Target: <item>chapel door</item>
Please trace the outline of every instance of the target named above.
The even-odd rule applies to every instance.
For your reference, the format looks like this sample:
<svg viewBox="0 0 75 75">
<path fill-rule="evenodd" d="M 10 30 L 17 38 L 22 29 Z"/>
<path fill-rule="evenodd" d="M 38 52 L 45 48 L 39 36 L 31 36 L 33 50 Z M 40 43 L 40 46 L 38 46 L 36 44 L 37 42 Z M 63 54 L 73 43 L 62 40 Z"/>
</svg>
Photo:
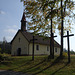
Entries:
<svg viewBox="0 0 75 75">
<path fill-rule="evenodd" d="M 18 56 L 22 55 L 21 54 L 21 48 L 18 48 L 17 53 Z"/>
</svg>

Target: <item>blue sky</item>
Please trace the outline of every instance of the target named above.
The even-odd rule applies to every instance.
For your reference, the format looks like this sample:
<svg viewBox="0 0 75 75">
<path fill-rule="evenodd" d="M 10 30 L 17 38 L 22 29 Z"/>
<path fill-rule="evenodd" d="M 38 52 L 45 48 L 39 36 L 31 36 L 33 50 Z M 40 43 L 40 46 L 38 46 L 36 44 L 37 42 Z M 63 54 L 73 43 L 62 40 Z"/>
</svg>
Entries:
<svg viewBox="0 0 75 75">
<path fill-rule="evenodd" d="M 22 16 L 24 7 L 23 9 L 23 3 L 19 1 L 21 0 L 0 0 L 0 41 L 3 41 L 3 38 L 4 36 L 9 43 L 13 38 L 18 30 L 19 28 L 20 30 L 20 27 L 21 23 L 20 23 Z M 72 36 L 74 37 L 70 37 L 70 48 L 72 51 L 72 48 L 75 52 L 75 36 Z M 55 38 L 60 44 L 60 36 L 57 34 L 59 33 L 55 34 L 59 37 Z M 67 41 L 68 40 L 64 39 L 64 47 L 67 48 Z M 75 25 L 73 25 L 73 29 L 74 28 L 72 31 L 73 34 L 75 35 Z"/>
<path fill-rule="evenodd" d="M 11 40 L 14 36 L 18 29 L 20 29 L 20 22 L 22 17 L 23 11 L 23 4 L 24 3 L 20 2 L 20 0 L 0 0 L 0 41 L 2 41 L 4 36 L 5 38 L 6 36 L 6 40 L 10 42 Z"/>
</svg>

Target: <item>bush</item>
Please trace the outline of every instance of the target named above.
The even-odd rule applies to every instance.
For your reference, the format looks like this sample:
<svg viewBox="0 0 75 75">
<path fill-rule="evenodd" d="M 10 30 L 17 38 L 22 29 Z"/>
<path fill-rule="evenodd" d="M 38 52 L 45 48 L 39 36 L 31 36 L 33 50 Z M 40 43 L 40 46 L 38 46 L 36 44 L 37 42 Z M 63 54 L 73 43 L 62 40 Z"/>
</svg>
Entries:
<svg viewBox="0 0 75 75">
<path fill-rule="evenodd" d="M 8 54 L 3 53 L 4 54 L 0 54 L 0 61 L 6 60 L 11 56 Z"/>
<path fill-rule="evenodd" d="M 0 61 L 3 61 L 4 59 L 2 55 L 0 53 Z"/>
<path fill-rule="evenodd" d="M 67 53 L 65 52 L 63 52 L 63 56 L 66 57 L 67 55 Z"/>
<path fill-rule="evenodd" d="M 3 53 L 2 56 L 5 62 L 5 60 L 10 60 L 11 56 L 10 54 Z"/>
</svg>

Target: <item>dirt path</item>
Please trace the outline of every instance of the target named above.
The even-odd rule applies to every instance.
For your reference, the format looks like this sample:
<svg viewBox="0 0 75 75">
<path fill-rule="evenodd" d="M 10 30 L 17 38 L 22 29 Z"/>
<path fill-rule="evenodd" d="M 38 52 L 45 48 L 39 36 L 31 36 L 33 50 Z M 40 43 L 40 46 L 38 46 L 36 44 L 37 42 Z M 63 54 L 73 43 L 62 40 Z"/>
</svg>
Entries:
<svg viewBox="0 0 75 75">
<path fill-rule="evenodd" d="M 25 74 L 21 72 L 16 72 L 3 70 L 0 70 L 0 75 L 28 75 L 30 74 Z"/>
</svg>

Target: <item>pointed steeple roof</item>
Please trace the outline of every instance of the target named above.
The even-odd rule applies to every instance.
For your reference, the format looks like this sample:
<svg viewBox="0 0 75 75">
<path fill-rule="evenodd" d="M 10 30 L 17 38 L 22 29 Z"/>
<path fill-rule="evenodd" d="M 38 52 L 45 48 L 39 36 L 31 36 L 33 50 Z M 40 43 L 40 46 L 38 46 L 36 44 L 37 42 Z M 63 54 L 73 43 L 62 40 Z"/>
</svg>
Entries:
<svg viewBox="0 0 75 75">
<path fill-rule="evenodd" d="M 23 15 L 21 21 L 21 29 L 22 31 L 26 31 L 26 21 L 25 12 L 23 12 Z"/>
<path fill-rule="evenodd" d="M 23 12 L 23 15 L 21 21 L 26 21 L 25 12 Z"/>
</svg>

